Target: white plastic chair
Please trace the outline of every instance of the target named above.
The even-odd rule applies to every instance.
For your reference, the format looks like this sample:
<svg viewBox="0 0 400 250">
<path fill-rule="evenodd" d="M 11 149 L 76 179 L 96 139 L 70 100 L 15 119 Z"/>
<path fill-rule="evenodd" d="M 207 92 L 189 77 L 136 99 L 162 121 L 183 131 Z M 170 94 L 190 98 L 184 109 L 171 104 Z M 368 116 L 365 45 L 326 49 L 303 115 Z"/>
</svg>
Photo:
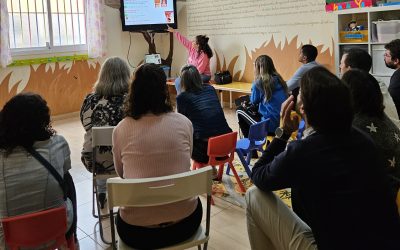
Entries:
<svg viewBox="0 0 400 250">
<path fill-rule="evenodd" d="M 114 207 L 143 207 L 163 205 L 180 201 L 206 193 L 207 197 L 206 227 L 205 229 L 200 225 L 198 231 L 189 239 L 183 242 L 161 249 L 186 249 L 197 245 L 200 250 L 203 243 L 206 250 L 209 238 L 211 200 L 212 188 L 212 167 L 206 167 L 198 170 L 167 176 L 154 178 L 129 179 L 113 178 L 107 179 L 108 204 L 111 214 Z M 113 249 L 116 249 L 114 217 L 110 216 Z M 119 240 L 118 249 L 132 249 Z M 167 180 L 169 184 L 160 186 L 157 182 Z"/>
<path fill-rule="evenodd" d="M 96 148 L 100 146 L 112 146 L 112 135 L 114 127 L 112 126 L 107 126 L 103 127 L 92 127 L 92 167 L 93 179 L 92 177 L 93 185 L 92 210 L 92 214 L 94 217 L 99 219 L 100 235 L 103 242 L 107 244 L 111 244 L 111 242 L 105 240 L 103 230 L 102 219 L 109 218 L 110 214 L 101 215 L 99 197 L 97 190 L 97 185 L 96 181 L 102 179 L 107 179 L 112 177 L 116 177 L 117 175 L 116 173 L 108 174 L 98 174 L 96 168 Z M 97 215 L 95 209 L 95 201 L 97 206 Z"/>
</svg>

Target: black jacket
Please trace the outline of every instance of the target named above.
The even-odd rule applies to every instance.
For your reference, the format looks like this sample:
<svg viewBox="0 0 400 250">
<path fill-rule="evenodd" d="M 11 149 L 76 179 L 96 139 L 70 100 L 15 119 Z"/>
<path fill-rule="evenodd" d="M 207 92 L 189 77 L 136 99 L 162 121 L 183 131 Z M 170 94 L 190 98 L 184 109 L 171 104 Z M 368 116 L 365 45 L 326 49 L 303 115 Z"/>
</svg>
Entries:
<svg viewBox="0 0 400 250">
<path fill-rule="evenodd" d="M 274 139 L 252 170 L 252 180 L 257 187 L 265 191 L 271 191 L 286 188 L 292 188 L 292 201 L 294 211 L 309 225 L 312 230 L 319 249 L 400 249 L 400 220 L 394 200 L 390 198 L 390 192 L 384 169 L 379 163 L 379 159 L 375 146 L 370 138 L 359 130 L 353 129 L 348 133 L 339 133 L 325 134 L 316 132 L 305 139 L 289 143 L 285 151 L 286 142 L 279 139 Z"/>
</svg>

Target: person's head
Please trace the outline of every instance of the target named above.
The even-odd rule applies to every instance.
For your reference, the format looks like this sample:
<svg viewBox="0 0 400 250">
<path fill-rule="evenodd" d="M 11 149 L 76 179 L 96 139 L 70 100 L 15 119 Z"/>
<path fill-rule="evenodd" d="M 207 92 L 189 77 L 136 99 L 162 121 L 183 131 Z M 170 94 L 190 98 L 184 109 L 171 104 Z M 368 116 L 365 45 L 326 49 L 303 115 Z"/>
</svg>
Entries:
<svg viewBox="0 0 400 250">
<path fill-rule="evenodd" d="M 371 75 L 367 72 L 357 69 L 353 69 L 346 72 L 342 77 L 342 81 L 349 86 L 353 101 L 354 112 L 376 117 L 382 117 L 384 113 L 384 109 L 383 98 L 378 81 Z"/>
<path fill-rule="evenodd" d="M 203 85 L 202 80 L 200 74 L 197 69 L 194 65 L 186 65 L 182 67 L 181 72 L 181 87 L 182 91 L 191 92 L 195 92 L 201 90 Z"/>
<path fill-rule="evenodd" d="M 392 69 L 396 69 L 400 68 L 400 39 L 396 39 L 394 40 L 393 40 L 384 46 L 386 50 L 384 54 L 384 59 L 386 66 Z"/>
<path fill-rule="evenodd" d="M 49 139 L 55 133 L 50 124 L 50 111 L 45 100 L 40 95 L 32 93 L 20 93 L 9 100 L 4 106 L 0 113 L 0 149 L 5 150 L 6 154 L 11 153 L 14 148 L 18 146 L 29 148 L 32 146 L 35 141 L 41 141 Z"/>
<path fill-rule="evenodd" d="M 342 75 L 351 69 L 359 69 L 364 71 L 369 72 L 372 66 L 372 58 L 368 52 L 362 49 L 356 48 L 354 48 L 349 50 L 343 54 L 340 63 L 340 74 Z"/>
<path fill-rule="evenodd" d="M 172 110 L 169 94 L 166 83 L 166 76 L 163 70 L 158 65 L 152 64 L 143 64 L 137 68 L 129 90 L 129 96 L 126 105 L 126 115 L 137 120 L 147 113 L 151 113 L 156 115 L 171 112 Z"/>
<path fill-rule="evenodd" d="M 120 95 L 128 92 L 129 87 L 130 75 L 130 69 L 125 61 L 118 57 L 111 57 L 106 60 L 103 64 L 100 73 L 98 81 L 94 84 L 94 92 L 101 96 L 111 96 Z"/>
<path fill-rule="evenodd" d="M 349 88 L 338 78 L 324 67 L 319 66 L 311 69 L 304 74 L 300 82 L 300 91 L 298 101 L 298 107 L 302 115 L 306 120 L 309 126 L 313 127 L 316 131 L 332 133 L 348 132 L 351 127 L 353 116 L 353 112 Z"/>
<path fill-rule="evenodd" d="M 195 39 L 192 43 L 194 48 L 196 48 L 199 54 L 203 51 L 208 57 L 209 58 L 211 58 L 213 55 L 212 49 L 210 47 L 208 43 L 209 39 L 207 36 L 203 35 L 199 35 L 195 37 Z"/>
<path fill-rule="evenodd" d="M 304 64 L 310 62 L 315 61 L 315 60 L 318 54 L 318 51 L 316 47 L 310 44 L 306 44 L 305 46 L 304 44 L 300 50 L 299 57 L 298 61 Z"/>
<path fill-rule="evenodd" d="M 254 76 L 256 81 L 261 81 L 262 85 L 262 89 L 264 90 L 265 96 L 265 100 L 267 101 L 271 99 L 272 93 L 274 90 L 274 83 L 273 85 L 274 80 L 273 77 L 278 77 L 280 83 L 287 93 L 287 86 L 285 82 L 278 72 L 277 71 L 274 65 L 273 61 L 270 56 L 264 55 L 260 55 L 262 56 L 257 57 L 254 63 Z"/>
</svg>

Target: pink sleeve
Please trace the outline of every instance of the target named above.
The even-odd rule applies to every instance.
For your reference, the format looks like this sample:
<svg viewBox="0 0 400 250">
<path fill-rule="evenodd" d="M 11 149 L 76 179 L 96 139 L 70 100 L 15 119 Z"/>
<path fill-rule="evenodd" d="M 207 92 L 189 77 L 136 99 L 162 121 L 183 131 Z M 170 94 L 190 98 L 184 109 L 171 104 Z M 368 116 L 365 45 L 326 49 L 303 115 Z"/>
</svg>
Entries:
<svg viewBox="0 0 400 250">
<path fill-rule="evenodd" d="M 203 52 L 202 52 L 197 59 L 197 68 L 200 74 L 204 74 L 205 70 L 206 72 L 207 67 L 209 64 L 209 59 L 207 55 Z"/>
<path fill-rule="evenodd" d="M 185 36 L 181 35 L 179 32 L 175 32 L 175 35 L 179 42 L 185 47 L 189 50 L 193 49 L 192 48 L 192 42 L 188 40 Z"/>
<path fill-rule="evenodd" d="M 116 129 L 114 129 L 112 137 L 112 145 L 113 143 L 112 151 L 113 155 L 114 167 L 119 177 L 123 178 L 123 169 L 121 157 L 121 153 L 120 148 L 117 142 L 119 141 L 116 137 L 118 136 L 117 133 Z"/>
</svg>

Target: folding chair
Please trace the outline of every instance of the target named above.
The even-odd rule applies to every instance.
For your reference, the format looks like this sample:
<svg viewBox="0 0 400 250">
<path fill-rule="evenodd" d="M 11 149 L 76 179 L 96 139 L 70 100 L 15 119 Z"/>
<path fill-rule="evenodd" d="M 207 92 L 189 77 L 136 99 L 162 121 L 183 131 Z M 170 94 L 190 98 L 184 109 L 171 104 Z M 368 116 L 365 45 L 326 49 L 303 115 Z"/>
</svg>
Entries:
<svg viewBox="0 0 400 250">
<path fill-rule="evenodd" d="M 2 223 L 5 241 L 8 246 L 12 250 L 17 250 L 21 248 L 33 248 L 43 246 L 49 246 L 45 249 L 58 249 L 62 246 L 68 246 L 68 249 L 75 250 L 74 234 L 73 234 L 67 242 L 65 235 L 67 228 L 66 210 L 65 207 L 57 207 L 59 208 L 50 209 L 33 213 L 10 217 L 2 219 Z"/>
<path fill-rule="evenodd" d="M 207 153 L 209 157 L 209 163 L 201 163 L 194 161 L 193 162 L 192 170 L 196 169 L 201 168 L 205 166 L 219 166 L 218 175 L 218 180 L 221 181 L 224 167 L 225 164 L 228 163 L 227 174 L 231 168 L 240 189 L 245 194 L 246 190 L 238 175 L 236 170 L 233 164 L 234 155 L 236 144 L 237 136 L 237 132 L 231 132 L 231 133 L 209 138 L 208 142 L 208 146 Z"/>
<path fill-rule="evenodd" d="M 268 134 L 267 127 L 270 119 L 266 119 L 266 120 L 256 123 L 250 126 L 248 138 L 243 138 L 237 141 L 236 146 L 236 152 L 238 155 L 241 162 L 244 167 L 246 172 L 249 177 L 251 176 L 251 172 L 249 166 L 251 158 L 251 150 L 263 151 L 263 146 L 266 142 L 266 138 Z M 227 169 L 227 174 L 229 174 L 229 169 Z M 247 154 L 246 159 L 243 155 Z"/>
<path fill-rule="evenodd" d="M 96 151 L 97 147 L 102 146 L 112 146 L 112 134 L 114 127 L 112 126 L 107 126 L 103 127 L 92 127 L 92 167 L 93 165 L 92 171 L 93 175 L 92 182 L 93 187 L 92 208 L 92 214 L 94 217 L 99 219 L 100 235 L 103 242 L 107 244 L 111 244 L 111 242 L 106 241 L 104 237 L 103 227 L 102 223 L 102 219 L 107 218 L 111 215 L 108 214 L 101 215 L 99 198 L 99 194 L 97 190 L 97 180 L 106 179 L 117 176 L 117 173 L 107 174 L 101 174 L 97 173 L 96 164 Z M 97 215 L 95 209 L 95 208 L 97 205 Z"/>
<path fill-rule="evenodd" d="M 184 200 L 206 193 L 207 197 L 206 227 L 205 229 L 200 225 L 198 230 L 193 237 L 185 241 L 172 246 L 169 246 L 162 249 L 185 249 L 196 245 L 201 250 L 200 244 L 204 244 L 204 249 L 207 249 L 208 240 L 209 240 L 211 202 L 212 184 L 212 167 L 202 168 L 202 169 L 173 175 L 153 178 L 129 179 L 113 178 L 107 179 L 108 204 L 111 214 L 114 207 L 145 207 L 168 204 Z M 116 234 L 114 224 L 114 216 L 110 216 L 113 249 L 116 249 Z M 130 249 L 121 240 L 119 240 L 119 249 Z M 161 181 L 168 181 L 169 185 L 161 185 L 157 183 Z"/>
</svg>

